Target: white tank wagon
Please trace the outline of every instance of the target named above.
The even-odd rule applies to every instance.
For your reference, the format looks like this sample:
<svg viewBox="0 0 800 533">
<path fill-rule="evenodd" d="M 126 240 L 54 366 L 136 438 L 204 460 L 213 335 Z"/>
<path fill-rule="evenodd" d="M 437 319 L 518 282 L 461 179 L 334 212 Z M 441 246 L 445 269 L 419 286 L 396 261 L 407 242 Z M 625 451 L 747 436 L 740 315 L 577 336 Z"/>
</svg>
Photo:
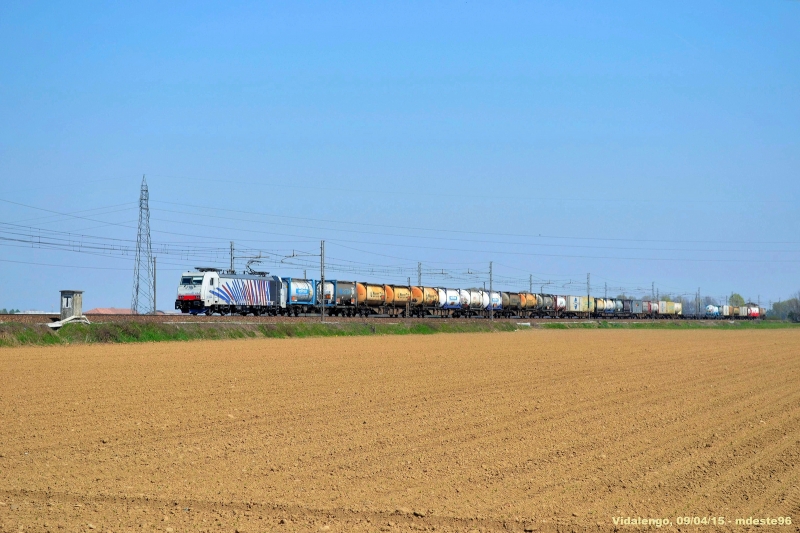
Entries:
<svg viewBox="0 0 800 533">
<path fill-rule="evenodd" d="M 440 309 L 449 309 L 447 310 L 461 309 L 461 300 L 459 292 L 457 289 L 437 288 L 439 300 L 438 304 Z"/>
<path fill-rule="evenodd" d="M 458 313 L 458 316 L 464 316 L 468 317 L 482 315 L 481 311 L 483 307 L 483 292 L 475 289 L 461 289 L 459 292 L 461 305 L 461 309 Z"/>
</svg>

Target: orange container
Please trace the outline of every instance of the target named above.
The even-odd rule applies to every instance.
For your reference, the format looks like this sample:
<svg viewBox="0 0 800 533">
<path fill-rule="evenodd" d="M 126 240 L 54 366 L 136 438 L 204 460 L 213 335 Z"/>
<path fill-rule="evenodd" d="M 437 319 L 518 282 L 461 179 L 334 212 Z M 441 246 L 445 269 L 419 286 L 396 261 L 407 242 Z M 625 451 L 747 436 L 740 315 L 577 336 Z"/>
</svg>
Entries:
<svg viewBox="0 0 800 533">
<path fill-rule="evenodd" d="M 408 303 L 412 301 L 412 292 L 411 287 L 391 285 L 385 285 L 386 297 L 386 304 L 403 307 Z"/>
<path fill-rule="evenodd" d="M 536 307 L 537 300 L 536 295 L 529 293 L 520 293 L 521 303 L 521 307 L 531 309 Z"/>
<path fill-rule="evenodd" d="M 411 302 L 415 305 L 423 305 L 429 306 L 438 304 L 438 293 L 437 289 L 428 287 L 419 287 L 415 286 L 411 288 Z"/>
<path fill-rule="evenodd" d="M 384 286 L 361 283 L 357 283 L 358 298 L 358 302 L 370 305 L 374 305 L 383 304 L 386 299 L 386 291 Z"/>
</svg>

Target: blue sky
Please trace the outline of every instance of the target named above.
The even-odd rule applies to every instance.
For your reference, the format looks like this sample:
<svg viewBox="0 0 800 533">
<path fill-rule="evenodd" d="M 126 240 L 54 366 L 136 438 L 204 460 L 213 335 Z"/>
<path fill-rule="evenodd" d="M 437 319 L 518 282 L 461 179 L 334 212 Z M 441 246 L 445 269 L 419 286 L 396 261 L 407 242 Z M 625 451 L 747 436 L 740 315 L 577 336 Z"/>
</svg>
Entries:
<svg viewBox="0 0 800 533">
<path fill-rule="evenodd" d="M 531 278 L 548 292 L 576 293 L 590 271 L 595 291 L 640 293 L 654 282 L 661 292 L 722 296 L 735 291 L 763 302 L 785 298 L 800 288 L 799 178 L 800 158 L 800 2 L 769 2 L 595 3 L 574 2 L 234 3 L 135 4 L 3 2 L 0 6 L 0 117 L 0 249 L 0 307 L 51 309 L 63 287 L 86 290 L 86 307 L 130 305 L 133 258 L 124 251 L 136 237 L 136 203 L 143 173 L 150 186 L 153 236 L 159 263 L 159 308 L 171 308 L 179 272 L 199 265 L 227 265 L 224 251 L 232 239 L 242 251 L 236 268 L 259 252 L 272 260 L 263 268 L 280 275 L 310 274 L 320 239 L 325 239 L 332 277 L 401 283 L 422 263 L 426 284 L 480 286 L 492 261 L 500 288 L 527 289 Z M 32 245 L 30 236 L 43 234 L 70 244 L 53 249 Z M 277 262 L 297 249 L 308 256 Z"/>
</svg>

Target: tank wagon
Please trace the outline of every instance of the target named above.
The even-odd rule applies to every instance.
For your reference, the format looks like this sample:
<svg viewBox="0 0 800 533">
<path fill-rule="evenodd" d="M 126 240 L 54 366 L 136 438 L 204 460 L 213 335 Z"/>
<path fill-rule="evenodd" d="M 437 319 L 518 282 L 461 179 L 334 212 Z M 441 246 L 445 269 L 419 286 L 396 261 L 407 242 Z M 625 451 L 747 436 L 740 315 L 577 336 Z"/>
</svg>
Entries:
<svg viewBox="0 0 800 533">
<path fill-rule="evenodd" d="M 760 307 L 756 304 L 751 303 L 741 307 L 737 307 L 726 305 L 719 306 L 711 305 L 706 306 L 705 311 L 706 318 L 746 319 L 751 320 L 761 319 L 765 318 L 766 313 L 766 309 Z"/>
<path fill-rule="evenodd" d="M 583 295 L 560 295 L 540 293 L 495 291 L 407 285 L 383 284 L 359 281 L 327 280 L 322 284 L 320 280 L 272 276 L 266 273 L 238 273 L 212 268 L 199 268 L 181 274 L 174 308 L 188 314 L 226 314 L 286 316 L 321 312 L 333 316 L 433 317 L 452 318 L 487 318 L 491 315 L 500 318 L 590 318 L 615 319 L 683 319 L 682 303 L 676 302 L 592 297 Z M 741 307 L 707 305 L 703 318 L 721 318 L 741 320 L 752 320 L 764 318 L 766 310 L 750 302 Z"/>
</svg>

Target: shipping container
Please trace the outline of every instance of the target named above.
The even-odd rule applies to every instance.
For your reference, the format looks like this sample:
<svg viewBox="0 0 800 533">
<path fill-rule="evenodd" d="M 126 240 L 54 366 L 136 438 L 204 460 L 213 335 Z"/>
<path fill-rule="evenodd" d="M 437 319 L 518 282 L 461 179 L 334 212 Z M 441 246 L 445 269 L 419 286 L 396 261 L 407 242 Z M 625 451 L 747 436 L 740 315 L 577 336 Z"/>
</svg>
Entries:
<svg viewBox="0 0 800 533">
<path fill-rule="evenodd" d="M 724 306 L 720 306 L 720 315 L 724 317 L 728 317 L 732 316 L 732 307 L 728 305 L 722 305 Z"/>
<path fill-rule="evenodd" d="M 423 305 L 427 307 L 437 305 L 439 300 L 438 297 L 438 293 L 437 289 L 429 287 L 423 287 L 413 286 L 411 290 L 412 292 L 412 305 L 418 306 Z"/>
<path fill-rule="evenodd" d="M 759 316 L 759 308 L 757 307 L 748 307 L 748 317 L 751 318 L 758 318 Z"/>
<path fill-rule="evenodd" d="M 565 311 L 567 306 L 567 297 L 565 296 L 555 296 L 556 306 L 556 311 L 559 312 Z"/>
<path fill-rule="evenodd" d="M 502 309 L 502 298 L 500 293 L 492 291 L 490 297 L 491 295 L 491 308 L 495 310 Z M 489 303 L 487 300 L 487 310 L 489 307 Z"/>
<path fill-rule="evenodd" d="M 594 299 L 586 296 L 567 296 L 567 311 L 571 313 L 585 313 L 594 312 Z"/>
<path fill-rule="evenodd" d="M 368 306 L 374 306 L 381 305 L 385 303 L 386 292 L 384 286 L 365 283 L 357 283 L 357 295 L 359 304 L 364 304 Z"/>
<path fill-rule="evenodd" d="M 707 305 L 705 309 L 705 315 L 709 317 L 718 317 L 720 314 L 720 308 L 717 306 L 711 305 Z"/>
<path fill-rule="evenodd" d="M 644 314 L 643 313 L 643 302 L 640 300 L 631 300 L 631 313 L 636 316 Z"/>
<path fill-rule="evenodd" d="M 631 314 L 632 310 L 631 311 L 632 305 L 632 301 L 630 300 L 622 300 L 622 312 L 625 314 Z"/>
<path fill-rule="evenodd" d="M 613 299 L 604 299 L 605 305 L 604 312 L 607 313 L 615 313 L 616 309 L 615 303 Z"/>
<path fill-rule="evenodd" d="M 483 308 L 483 292 L 479 290 L 470 290 L 470 296 L 469 305 L 470 309 L 479 309 Z"/>
<path fill-rule="evenodd" d="M 659 301 L 658 304 L 658 310 L 659 314 L 667 314 L 667 302 L 665 301 Z"/>
<path fill-rule="evenodd" d="M 510 294 L 507 292 L 500 292 L 501 299 L 502 305 L 504 309 L 508 308 L 510 305 Z"/>
<path fill-rule="evenodd" d="M 337 281 L 335 283 L 335 296 L 334 305 L 355 305 L 355 283 L 348 281 Z"/>
<path fill-rule="evenodd" d="M 521 309 L 521 297 L 519 293 L 508 293 L 509 303 L 508 307 L 511 309 Z"/>
<path fill-rule="evenodd" d="M 537 297 L 537 309 L 544 311 L 550 311 L 554 310 L 554 299 L 553 295 L 543 294 L 539 294 Z"/>
<path fill-rule="evenodd" d="M 384 287 L 386 296 L 385 299 L 385 304 L 395 307 L 404 307 L 411 302 L 411 289 L 409 286 L 395 285 L 385 285 Z"/>
<path fill-rule="evenodd" d="M 748 310 L 747 306 L 742 306 L 738 308 L 739 312 L 739 317 L 740 317 L 744 318 L 748 316 Z"/>
<path fill-rule="evenodd" d="M 460 299 L 459 291 L 455 289 L 437 288 L 438 296 L 438 304 L 441 309 L 457 309 L 461 308 Z"/>
<path fill-rule="evenodd" d="M 624 306 L 623 301 L 623 300 L 618 299 L 614 299 L 615 313 L 619 314 L 623 313 Z"/>
<path fill-rule="evenodd" d="M 326 306 L 333 305 L 335 289 L 336 281 L 325 281 L 324 285 L 325 289 L 324 301 Z M 316 298 L 317 302 L 322 300 L 321 290 L 320 292 L 321 285 L 318 280 L 316 283 Z"/>
<path fill-rule="evenodd" d="M 525 309 L 530 310 L 534 309 L 537 305 L 537 298 L 535 294 L 529 293 L 524 293 L 525 298 L 524 305 Z"/>
<path fill-rule="evenodd" d="M 299 304 L 312 305 L 316 304 L 316 280 L 289 278 L 283 278 L 287 283 L 287 303 L 292 304 Z"/>
<path fill-rule="evenodd" d="M 465 289 L 459 289 L 459 294 L 461 309 L 465 309 L 469 307 L 470 299 L 470 291 Z"/>
<path fill-rule="evenodd" d="M 677 301 L 674 305 L 674 314 L 677 316 L 682 316 L 682 303 Z"/>
</svg>

